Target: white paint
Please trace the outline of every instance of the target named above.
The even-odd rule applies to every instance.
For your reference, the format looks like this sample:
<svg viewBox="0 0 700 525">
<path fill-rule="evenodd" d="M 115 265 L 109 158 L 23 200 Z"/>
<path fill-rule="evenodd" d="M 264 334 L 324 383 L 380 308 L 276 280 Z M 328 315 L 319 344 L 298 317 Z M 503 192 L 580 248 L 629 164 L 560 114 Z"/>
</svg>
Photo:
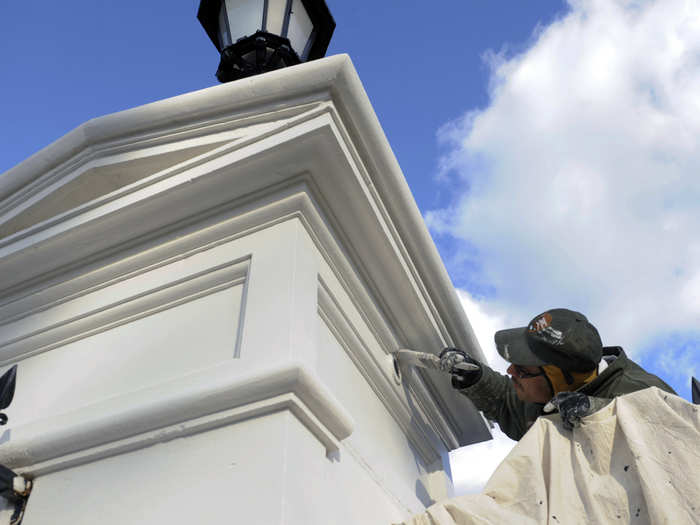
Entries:
<svg viewBox="0 0 700 525">
<path fill-rule="evenodd" d="M 71 411 L 84 406 L 87 400 L 94 402 L 178 377 L 191 371 L 232 359 L 235 349 L 242 284 L 158 313 L 79 340 L 27 359 L 21 362 L 21 380 L 17 382 L 16 397 L 7 413 L 16 425 Z"/>
<path fill-rule="evenodd" d="M 166 523 L 179 524 L 205 522 L 215 523 L 227 519 L 245 519 L 250 523 L 281 523 L 284 489 L 289 480 L 283 476 L 275 475 L 285 463 L 286 446 L 284 432 L 289 423 L 285 412 L 278 412 L 189 437 L 185 440 L 174 440 L 42 476 L 37 479 L 27 510 L 25 521 L 27 525 L 49 523 L 57 525 L 95 522 L 110 523 Z"/>
<path fill-rule="evenodd" d="M 347 57 L 334 57 L 93 120 L 0 178 L 0 226 L 15 224 L 0 241 L 0 363 L 19 363 L 18 386 L 8 428 L 0 437 L 0 462 L 37 479 L 25 523 L 133 522 L 186 523 L 234 518 L 250 523 L 383 523 L 399 521 L 448 493 L 441 460 L 451 448 L 489 436 L 482 419 L 467 401 L 453 392 L 445 375 L 408 371 L 405 384 L 398 384 L 386 356 L 401 346 L 433 352 L 452 344 L 482 355 L 356 74 Z M 52 199 L 68 188 L 81 192 L 74 200 Z"/>
<path fill-rule="evenodd" d="M 242 370 L 234 360 L 169 381 L 90 404 L 80 409 L 13 427 L 2 435 L 3 445 L 0 458 L 4 464 L 30 476 L 43 474 L 135 449 L 189 435 L 273 412 L 290 410 L 331 453 L 337 450 L 339 441 L 351 434 L 353 427 L 352 418 L 313 374 L 297 363 L 247 370 Z"/>
<path fill-rule="evenodd" d="M 376 482 L 378 490 L 382 490 L 385 485 L 401 487 L 401 491 L 391 495 L 402 508 L 415 512 L 422 507 L 414 485 L 395 482 L 401 479 L 413 479 L 419 483 L 421 474 L 419 466 L 422 462 L 416 451 L 412 450 L 403 432 L 374 393 L 324 322 L 319 319 L 319 356 L 318 371 L 329 383 L 334 385 L 334 390 L 340 402 L 355 417 L 356 431 L 344 442 L 344 451 L 357 457 L 366 466 L 368 473 Z M 396 478 L 394 482 L 389 482 L 388 478 Z"/>
</svg>

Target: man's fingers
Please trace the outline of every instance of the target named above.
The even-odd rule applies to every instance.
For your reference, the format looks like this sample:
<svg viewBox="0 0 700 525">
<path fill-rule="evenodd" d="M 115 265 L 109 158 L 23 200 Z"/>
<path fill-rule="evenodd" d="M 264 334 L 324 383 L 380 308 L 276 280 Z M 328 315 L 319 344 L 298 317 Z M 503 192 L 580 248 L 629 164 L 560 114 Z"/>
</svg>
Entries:
<svg viewBox="0 0 700 525">
<path fill-rule="evenodd" d="M 452 372 L 455 367 L 459 364 L 465 361 L 465 355 L 462 351 L 458 350 L 453 350 L 447 349 L 441 353 L 440 358 L 440 366 L 443 371 L 448 372 Z"/>
<path fill-rule="evenodd" d="M 461 371 L 477 371 L 479 370 L 479 366 L 475 364 L 464 361 L 462 361 L 455 364 L 454 368 Z"/>
<path fill-rule="evenodd" d="M 554 411 L 559 409 L 562 398 L 561 393 L 559 393 L 550 399 L 550 401 L 544 406 L 543 411 L 546 413 L 550 413 Z"/>
</svg>

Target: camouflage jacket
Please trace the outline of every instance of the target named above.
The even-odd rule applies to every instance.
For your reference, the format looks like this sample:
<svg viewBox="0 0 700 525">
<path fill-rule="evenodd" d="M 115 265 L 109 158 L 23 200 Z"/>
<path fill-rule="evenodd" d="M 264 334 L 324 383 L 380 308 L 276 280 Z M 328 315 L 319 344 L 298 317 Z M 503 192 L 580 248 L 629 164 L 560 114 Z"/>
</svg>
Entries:
<svg viewBox="0 0 700 525">
<path fill-rule="evenodd" d="M 500 374 L 483 365 L 483 375 L 475 385 L 461 390 L 487 418 L 496 421 L 504 433 L 514 440 L 519 440 L 543 412 L 544 404 L 533 403 L 521 401 L 517 396 L 512 383 L 508 377 Z M 578 391 L 592 397 L 607 399 L 653 386 L 674 394 L 676 393 L 669 385 L 656 376 L 647 372 L 628 358 L 621 347 L 605 347 L 603 356 L 616 356 L 615 360 L 594 380 L 578 389 Z"/>
</svg>

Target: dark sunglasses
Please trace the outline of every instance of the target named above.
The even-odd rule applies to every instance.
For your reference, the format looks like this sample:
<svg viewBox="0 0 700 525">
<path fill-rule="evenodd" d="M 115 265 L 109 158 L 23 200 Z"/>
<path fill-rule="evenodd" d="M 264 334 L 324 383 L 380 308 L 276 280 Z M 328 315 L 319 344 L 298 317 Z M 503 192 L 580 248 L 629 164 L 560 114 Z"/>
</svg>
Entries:
<svg viewBox="0 0 700 525">
<path fill-rule="evenodd" d="M 532 378 L 545 375 L 545 373 L 541 368 L 539 373 L 533 373 L 526 371 L 522 366 L 512 364 L 513 368 L 514 374 L 517 378 L 522 379 Z"/>
</svg>

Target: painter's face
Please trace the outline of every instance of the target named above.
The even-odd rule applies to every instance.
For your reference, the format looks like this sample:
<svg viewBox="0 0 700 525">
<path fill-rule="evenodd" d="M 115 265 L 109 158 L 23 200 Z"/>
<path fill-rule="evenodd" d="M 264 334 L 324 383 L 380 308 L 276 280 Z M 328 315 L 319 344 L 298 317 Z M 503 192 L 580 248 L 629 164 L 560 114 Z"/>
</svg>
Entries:
<svg viewBox="0 0 700 525">
<path fill-rule="evenodd" d="M 551 399 L 552 395 L 551 389 L 547 380 L 543 374 L 541 368 L 533 366 L 518 366 L 511 364 L 506 372 L 511 375 L 511 379 L 517 395 L 519 399 L 526 402 L 545 403 Z"/>
</svg>

